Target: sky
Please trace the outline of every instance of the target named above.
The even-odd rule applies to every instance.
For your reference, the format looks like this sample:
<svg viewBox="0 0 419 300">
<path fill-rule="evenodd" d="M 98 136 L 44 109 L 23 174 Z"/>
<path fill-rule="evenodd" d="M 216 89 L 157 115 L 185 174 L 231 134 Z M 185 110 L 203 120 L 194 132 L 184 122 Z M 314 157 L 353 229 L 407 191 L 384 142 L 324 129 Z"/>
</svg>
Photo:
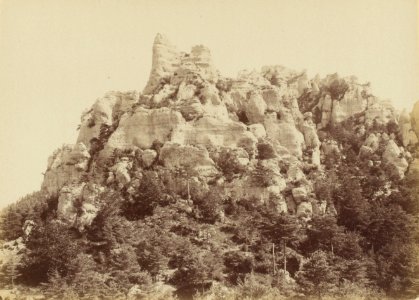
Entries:
<svg viewBox="0 0 419 300">
<path fill-rule="evenodd" d="M 48 156 L 63 143 L 75 143 L 81 112 L 92 105 L 95 100 L 111 90 L 143 90 L 150 72 L 153 39 L 158 32 L 165 34 L 179 50 L 189 51 L 192 45 L 203 44 L 210 48 L 215 64 L 223 75 L 234 77 L 242 69 L 259 69 L 264 65 L 280 64 L 297 70 L 305 70 L 312 76 L 338 72 L 341 76 L 356 75 L 360 81 L 371 82 L 373 91 L 377 96 L 391 100 L 396 107 L 410 109 L 415 100 L 419 100 L 418 23 L 418 2 L 414 0 L 232 0 L 163 0 L 110 1 L 100 0 L 0 0 L 0 207 L 17 200 L 26 194 L 39 189 L 47 163 Z"/>
</svg>

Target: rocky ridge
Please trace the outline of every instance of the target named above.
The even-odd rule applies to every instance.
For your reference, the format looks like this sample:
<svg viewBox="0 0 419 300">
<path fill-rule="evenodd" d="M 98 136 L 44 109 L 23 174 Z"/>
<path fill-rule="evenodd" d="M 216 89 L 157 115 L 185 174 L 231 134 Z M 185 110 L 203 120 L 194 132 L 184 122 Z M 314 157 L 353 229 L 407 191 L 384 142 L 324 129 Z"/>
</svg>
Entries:
<svg viewBox="0 0 419 300">
<path fill-rule="evenodd" d="M 357 155 L 364 157 L 366 164 L 384 164 L 388 173 L 400 178 L 418 163 L 409 150 L 418 143 L 419 129 L 419 103 L 416 104 L 412 113 L 399 113 L 390 105 L 371 94 L 369 84 L 359 84 L 355 77 L 343 78 L 336 74 L 309 79 L 305 73 L 291 70 L 281 66 L 266 66 L 260 71 L 241 71 L 236 79 L 222 77 L 214 66 L 209 49 L 201 45 L 193 47 L 190 53 L 178 51 L 165 36 L 158 34 L 154 40 L 152 68 L 148 83 L 142 92 L 111 92 L 96 101 L 92 108 L 83 114 L 76 144 L 63 146 L 49 158 L 42 189 L 58 197 L 58 219 L 81 230 L 90 225 L 100 208 L 99 195 L 109 186 L 129 193 L 140 186 L 143 171 L 158 165 L 175 172 L 182 168 L 191 178 L 210 188 L 216 184 L 232 195 L 251 197 L 270 204 L 275 209 L 309 219 L 313 215 L 334 211 L 333 204 L 314 200 L 312 183 L 308 177 L 311 170 L 323 171 L 325 160 L 332 156 L 339 157 L 341 145 L 330 132 L 340 124 L 351 122 L 352 130 L 363 142 Z M 394 124 L 400 128 L 390 134 L 386 130 Z M 255 180 L 260 172 L 269 177 Z M 227 160 L 229 169 L 223 168 Z"/>
</svg>

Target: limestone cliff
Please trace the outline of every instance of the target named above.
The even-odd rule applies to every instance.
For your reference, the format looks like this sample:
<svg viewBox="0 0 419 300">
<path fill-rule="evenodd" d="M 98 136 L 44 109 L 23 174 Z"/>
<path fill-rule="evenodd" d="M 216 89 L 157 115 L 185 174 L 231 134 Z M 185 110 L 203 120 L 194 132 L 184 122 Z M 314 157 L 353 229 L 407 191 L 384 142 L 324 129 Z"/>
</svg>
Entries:
<svg viewBox="0 0 419 300">
<path fill-rule="evenodd" d="M 342 144 L 331 134 L 339 125 L 350 121 L 353 133 L 363 142 L 358 154 L 366 159 L 382 162 L 393 176 L 403 178 L 412 159 L 409 149 L 418 143 L 419 125 L 419 103 L 411 114 L 399 114 L 387 103 L 372 95 L 368 84 L 358 83 L 355 77 L 341 78 L 336 74 L 309 79 L 305 73 L 291 70 L 281 66 L 266 66 L 260 72 L 241 71 L 236 79 L 222 77 L 214 66 L 209 49 L 201 45 L 193 47 L 190 53 L 179 52 L 163 35 L 157 34 L 153 45 L 152 68 L 148 82 L 143 92 L 112 92 L 97 100 L 89 110 L 83 114 L 76 145 L 65 145 L 50 157 L 42 188 L 58 197 L 58 219 L 82 230 L 91 223 L 100 206 L 97 198 L 106 186 L 132 193 L 140 185 L 143 171 L 159 166 L 175 171 L 183 169 L 204 186 L 214 182 L 230 193 L 251 196 L 272 204 L 273 209 L 296 214 L 305 218 L 335 210 L 329 204 L 314 200 L 312 183 L 305 175 L 312 170 L 322 171 L 326 160 L 333 156 L 339 157 Z M 262 171 L 270 175 L 261 182 L 255 183 L 254 177 Z M 388 134 L 394 123 L 399 129 Z M 231 168 L 225 170 L 226 160 Z"/>
</svg>

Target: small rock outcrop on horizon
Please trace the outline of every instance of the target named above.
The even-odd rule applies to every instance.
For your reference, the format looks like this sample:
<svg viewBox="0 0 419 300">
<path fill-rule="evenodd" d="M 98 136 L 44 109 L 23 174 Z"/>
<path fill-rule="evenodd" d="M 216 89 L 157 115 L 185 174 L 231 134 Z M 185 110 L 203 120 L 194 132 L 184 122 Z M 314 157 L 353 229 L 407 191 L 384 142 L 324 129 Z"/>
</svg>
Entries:
<svg viewBox="0 0 419 300">
<path fill-rule="evenodd" d="M 240 71 L 237 78 L 223 77 L 216 68 L 208 48 L 201 45 L 192 47 L 190 53 L 180 51 L 163 35 L 157 34 L 153 44 L 152 67 L 148 81 L 143 91 L 109 92 L 95 102 L 90 109 L 82 114 L 78 137 L 74 145 L 63 145 L 49 157 L 41 190 L 47 199 L 54 199 L 55 209 L 51 220 L 55 225 L 75 231 L 77 235 L 90 236 L 93 229 L 107 228 L 106 217 L 113 214 L 109 211 L 110 200 L 123 199 L 122 210 L 126 209 L 127 221 L 138 220 L 159 208 L 174 207 L 164 218 L 176 213 L 189 218 L 224 224 L 227 236 L 234 219 L 229 211 L 244 201 L 247 208 L 262 205 L 272 214 L 293 216 L 308 230 L 312 221 L 322 217 L 337 218 L 339 226 L 346 223 L 339 216 L 346 208 L 337 202 L 340 196 L 332 196 L 333 176 L 342 165 L 358 162 L 357 168 L 385 180 L 400 182 L 411 172 L 418 170 L 419 102 L 415 105 L 412 113 L 396 111 L 389 103 L 373 96 L 369 84 L 359 83 L 355 77 L 341 77 L 337 74 L 311 78 L 303 71 L 295 71 L 279 65 L 265 66 L 259 71 Z M 113 245 L 121 244 L 116 235 L 113 242 L 95 258 L 95 264 L 105 260 L 104 256 L 126 251 Z M 293 249 L 291 275 L 286 271 L 288 281 L 293 281 L 296 273 L 307 258 L 303 258 Z M 165 190 L 163 200 L 152 204 L 140 201 L 154 201 L 155 194 L 148 196 L 149 188 Z M 204 243 L 205 237 L 217 235 L 201 228 L 194 241 L 196 248 Z M 171 229 L 175 234 L 187 235 L 196 229 L 183 227 L 179 220 L 173 220 L 177 225 Z M 223 196 L 224 209 L 210 209 L 215 194 Z M 369 201 L 375 201 L 388 192 L 383 184 L 382 190 L 368 196 Z M 99 247 L 102 236 L 88 241 L 93 249 Z M 239 254 L 250 260 L 255 258 L 247 249 Z M 252 236 L 239 237 L 240 242 L 251 243 Z M 170 276 L 156 271 L 155 278 Z M 334 245 L 331 250 L 339 252 L 340 246 Z M 369 176 L 362 175 L 353 176 L 363 180 Z M 126 222 L 114 226 L 132 226 Z M 259 271 L 268 266 L 254 266 Z M 362 209 L 358 203 L 352 210 Z M 160 182 L 161 186 L 155 187 L 153 182 Z M 348 230 L 356 230 L 348 223 Z"/>
</svg>

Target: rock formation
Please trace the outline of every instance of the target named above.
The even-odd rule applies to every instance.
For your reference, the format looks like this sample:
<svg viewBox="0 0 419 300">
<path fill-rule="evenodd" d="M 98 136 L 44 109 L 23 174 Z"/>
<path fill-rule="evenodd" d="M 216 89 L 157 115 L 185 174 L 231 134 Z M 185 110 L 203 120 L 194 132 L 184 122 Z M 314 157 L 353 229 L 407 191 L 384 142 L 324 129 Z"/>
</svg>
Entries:
<svg viewBox="0 0 419 300">
<path fill-rule="evenodd" d="M 100 206 L 96 199 L 107 185 L 133 193 L 140 184 L 143 170 L 158 165 L 170 170 L 187 169 L 193 177 L 204 184 L 216 179 L 223 188 L 231 193 L 255 197 L 263 201 L 274 199 L 276 209 L 307 217 L 317 213 L 326 213 L 326 203 L 315 203 L 310 200 L 311 186 L 305 175 L 310 168 L 322 172 L 325 160 L 334 157 L 342 160 L 341 150 L 344 145 L 331 133 L 342 124 L 351 121 L 352 130 L 362 142 L 358 155 L 367 159 L 382 160 L 391 175 L 402 179 L 409 165 L 410 155 L 406 148 L 418 144 L 419 124 L 419 105 L 416 104 L 412 114 L 403 113 L 399 116 L 391 106 L 372 95 L 368 84 L 361 84 L 353 77 L 343 78 L 335 74 L 309 79 L 304 72 L 297 72 L 281 66 L 264 66 L 261 71 L 241 71 L 236 79 L 222 77 L 215 68 L 208 48 L 201 45 L 193 47 L 190 53 L 180 52 L 162 35 L 158 34 L 154 40 L 151 73 L 143 92 L 111 92 L 96 101 L 90 110 L 83 114 L 78 138 L 75 145 L 65 145 L 50 157 L 42 186 L 44 190 L 59 197 L 58 215 L 61 220 L 81 230 L 91 223 Z M 400 132 L 387 132 L 392 123 L 399 124 Z"/>
</svg>

